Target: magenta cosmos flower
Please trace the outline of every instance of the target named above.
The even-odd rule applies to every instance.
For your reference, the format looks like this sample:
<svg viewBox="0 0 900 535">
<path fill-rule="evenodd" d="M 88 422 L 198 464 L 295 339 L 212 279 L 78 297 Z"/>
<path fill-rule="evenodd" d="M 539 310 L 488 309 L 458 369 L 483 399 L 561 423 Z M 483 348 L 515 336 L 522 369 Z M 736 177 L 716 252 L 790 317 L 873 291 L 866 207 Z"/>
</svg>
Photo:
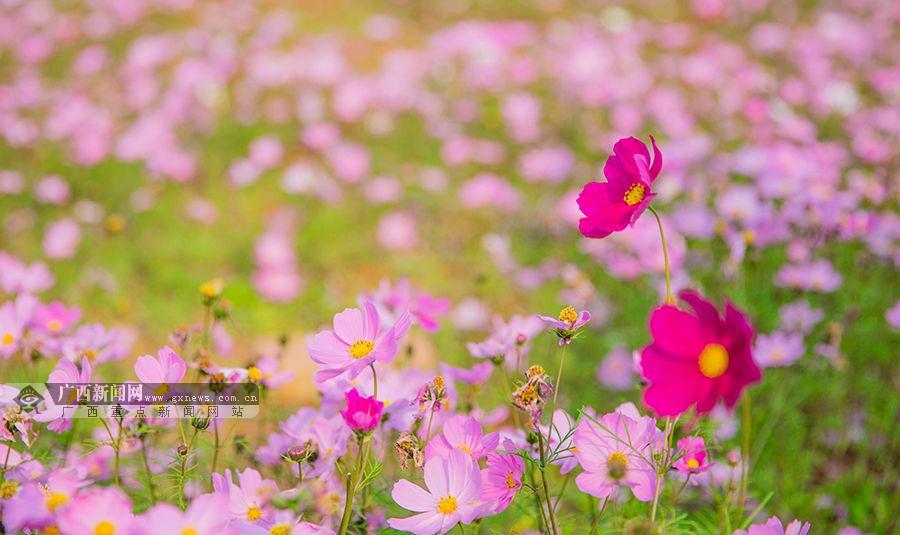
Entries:
<svg viewBox="0 0 900 535">
<path fill-rule="evenodd" d="M 576 477 L 576 484 L 581 491 L 599 498 L 606 498 L 614 494 L 619 487 L 627 487 L 639 501 L 650 501 L 654 497 L 657 479 L 652 462 L 653 455 L 662 445 L 663 435 L 652 418 L 640 415 L 633 404 L 626 403 L 611 413 L 603 415 L 596 421 L 589 417 L 582 418 L 573 436 L 574 454 L 584 471 Z"/>
<path fill-rule="evenodd" d="M 377 401 L 374 396 L 370 397 L 361 397 L 355 388 L 345 392 L 347 408 L 340 411 L 345 422 L 350 429 L 356 432 L 367 434 L 371 432 L 377 427 L 381 420 L 384 403 Z"/>
<path fill-rule="evenodd" d="M 673 467 L 683 473 L 690 474 L 695 474 L 707 471 L 713 465 L 708 460 L 706 445 L 703 437 L 687 437 L 680 439 L 677 443 L 678 460 L 673 463 Z"/>
<path fill-rule="evenodd" d="M 761 380 L 761 372 L 752 357 L 751 350 L 754 332 L 746 316 L 731 304 L 726 304 L 724 319 L 713 304 L 693 292 L 681 292 L 680 297 L 694 309 L 693 315 L 672 305 L 664 305 L 654 310 L 649 321 L 653 343 L 642 350 L 641 365 L 643 374 L 650 384 L 644 394 L 645 403 L 661 416 L 675 416 L 685 411 L 694 404 L 698 413 L 704 414 L 712 410 L 719 398 L 723 398 L 728 407 L 733 407 L 745 386 Z"/>
<path fill-rule="evenodd" d="M 404 508 L 418 513 L 406 518 L 392 518 L 387 521 L 392 528 L 420 535 L 430 535 L 446 533 L 459 523 L 469 524 L 479 515 L 484 507 L 481 502 L 482 484 L 481 473 L 477 465 L 470 456 L 460 451 L 452 451 L 447 459 L 436 457 L 424 463 L 424 477 L 427 491 L 403 478 L 395 484 L 392 491 L 392 497 L 397 504 Z"/>
<path fill-rule="evenodd" d="M 522 458 L 516 455 L 497 452 L 492 452 L 487 455 L 486 467 L 482 472 L 483 489 L 482 494 L 482 501 L 486 504 L 491 504 L 490 514 L 497 514 L 505 510 L 515 497 L 522 485 L 522 480 L 525 466 Z M 510 440 L 503 447 L 511 452 L 516 447 Z"/>
<path fill-rule="evenodd" d="M 308 350 L 312 360 L 323 366 L 315 375 L 315 380 L 321 383 L 349 371 L 350 379 L 354 378 L 365 368 L 374 362 L 389 363 L 397 353 L 397 342 L 404 337 L 411 324 L 409 312 L 403 312 L 391 328 L 383 331 L 377 310 L 372 302 L 366 301 L 363 305 L 363 309 L 346 309 L 333 317 L 333 330 L 321 331 L 310 342 Z"/>
<path fill-rule="evenodd" d="M 604 169 L 605 182 L 590 182 L 583 188 L 577 199 L 578 206 L 585 217 L 580 219 L 579 230 L 587 238 L 601 238 L 632 225 L 648 206 L 654 194 L 651 190 L 651 186 L 661 170 L 663 158 L 651 134 L 650 138 L 654 153 L 652 163 L 647 145 L 633 137 L 620 139 L 614 146 L 614 154 L 607 159 Z"/>
</svg>

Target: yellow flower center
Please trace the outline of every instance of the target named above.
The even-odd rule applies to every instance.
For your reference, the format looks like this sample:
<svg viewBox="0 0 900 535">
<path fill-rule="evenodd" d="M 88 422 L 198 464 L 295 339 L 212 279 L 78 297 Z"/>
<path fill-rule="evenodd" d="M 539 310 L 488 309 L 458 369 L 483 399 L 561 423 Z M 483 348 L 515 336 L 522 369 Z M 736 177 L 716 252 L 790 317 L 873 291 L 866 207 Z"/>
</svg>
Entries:
<svg viewBox="0 0 900 535">
<path fill-rule="evenodd" d="M 13 497 L 16 493 L 18 489 L 19 485 L 16 481 L 6 480 L 0 483 L 0 498 L 9 499 Z"/>
<path fill-rule="evenodd" d="M 445 381 L 443 377 L 439 375 L 434 377 L 433 382 L 434 387 L 438 389 L 443 389 L 445 386 Z"/>
<path fill-rule="evenodd" d="M 221 293 L 224 287 L 224 280 L 220 278 L 216 278 L 211 280 L 204 283 L 200 286 L 200 292 L 203 296 L 207 298 L 211 298 L 218 297 Z"/>
<path fill-rule="evenodd" d="M 357 340 L 348 348 L 349 355 L 355 359 L 360 359 L 369 355 L 374 348 L 374 343 L 369 340 Z"/>
<path fill-rule="evenodd" d="M 96 525 L 94 531 L 94 535 L 115 535 L 115 526 L 111 522 L 104 520 Z"/>
<path fill-rule="evenodd" d="M 255 507 L 251 507 L 247 510 L 246 517 L 248 520 L 253 521 L 259 520 L 262 517 L 260 508 L 253 506 Z"/>
<path fill-rule="evenodd" d="M 691 469 L 695 469 L 699 467 L 700 465 L 699 461 L 694 458 L 690 458 L 686 460 L 686 466 Z"/>
<path fill-rule="evenodd" d="M 254 366 L 248 367 L 248 377 L 250 380 L 255 382 L 260 380 L 263 375 L 261 370 Z"/>
<path fill-rule="evenodd" d="M 458 505 L 456 499 L 451 494 L 439 500 L 437 507 L 439 513 L 446 515 L 449 515 L 458 509 Z"/>
<path fill-rule="evenodd" d="M 574 307 L 570 306 L 566 306 L 566 307 L 562 309 L 558 316 L 558 319 L 563 322 L 570 324 L 574 323 L 578 318 L 578 314 Z"/>
<path fill-rule="evenodd" d="M 466 444 L 462 444 L 456 447 L 458 448 L 458 449 L 466 453 L 470 454 L 472 453 L 471 451 Z"/>
<path fill-rule="evenodd" d="M 626 192 L 624 198 L 625 203 L 629 205 L 629 206 L 633 206 L 640 203 L 645 197 L 646 189 L 644 185 L 639 183 L 633 183 L 630 187 Z"/>
<path fill-rule="evenodd" d="M 198 535 L 198 531 L 196 529 L 192 528 L 188 527 L 190 528 L 185 528 L 182 530 L 180 535 Z"/>
<path fill-rule="evenodd" d="M 507 475 L 505 480 L 507 488 L 512 489 L 517 487 L 518 486 L 518 482 L 514 478 L 512 473 L 511 473 Z"/>
<path fill-rule="evenodd" d="M 538 397 L 537 392 L 534 386 L 529 385 L 520 392 L 519 399 L 520 404 L 525 406 L 529 405 L 535 401 Z"/>
<path fill-rule="evenodd" d="M 59 529 L 56 525 L 52 525 L 45 527 L 43 533 L 45 535 L 60 535 L 61 533 Z"/>
<path fill-rule="evenodd" d="M 623 477 L 628 466 L 628 458 L 622 451 L 615 451 L 607 458 L 607 470 L 609 475 L 615 479 L 619 479 Z"/>
<path fill-rule="evenodd" d="M 715 343 L 710 343 L 704 348 L 699 357 L 699 367 L 702 374 L 707 378 L 714 379 L 719 377 L 724 374 L 728 367 L 729 363 L 729 355 L 726 349 L 721 344 Z"/>
<path fill-rule="evenodd" d="M 530 378 L 537 376 L 541 376 L 544 375 L 545 371 L 543 367 L 539 365 L 533 365 L 528 368 L 527 375 Z"/>
<path fill-rule="evenodd" d="M 291 527 L 286 524 L 279 524 L 270 528 L 269 533 L 271 535 L 291 535 Z"/>
<path fill-rule="evenodd" d="M 47 324 L 48 329 L 53 332 L 57 332 L 61 330 L 62 328 L 62 323 L 58 320 L 50 320 Z"/>
<path fill-rule="evenodd" d="M 46 505 L 47 509 L 51 512 L 55 512 L 57 508 L 61 505 L 68 503 L 69 499 L 68 495 L 64 493 L 58 492 L 51 492 L 47 497 L 46 501 Z"/>
<path fill-rule="evenodd" d="M 3 338 L 2 336 L 2 341 L 4 345 L 11 345 L 14 341 L 15 339 L 12 333 L 4 333 Z"/>
</svg>

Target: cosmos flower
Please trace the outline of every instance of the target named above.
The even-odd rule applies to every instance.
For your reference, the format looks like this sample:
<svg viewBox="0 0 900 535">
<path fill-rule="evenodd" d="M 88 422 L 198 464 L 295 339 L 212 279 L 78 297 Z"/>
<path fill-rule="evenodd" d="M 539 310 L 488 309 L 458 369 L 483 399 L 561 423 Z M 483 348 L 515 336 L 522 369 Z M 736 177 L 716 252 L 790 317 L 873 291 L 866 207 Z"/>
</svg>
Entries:
<svg viewBox="0 0 900 535">
<path fill-rule="evenodd" d="M 190 505 L 184 511 L 173 505 L 166 503 L 157 504 L 141 516 L 135 524 L 134 535 L 151 535 L 159 532 L 161 525 L 173 533 L 188 533 L 192 535 L 217 535 L 224 530 L 229 520 L 227 516 L 222 515 L 222 511 L 228 507 L 228 500 L 223 494 L 213 493 L 198 496 L 192 499 Z"/>
<path fill-rule="evenodd" d="M 486 504 L 493 504 L 491 514 L 497 514 L 505 510 L 515 497 L 517 493 L 522 487 L 522 481 L 525 467 L 523 459 L 517 455 L 509 453 L 492 452 L 487 455 L 486 466 L 481 472 L 483 486 L 481 500 Z M 504 450 L 512 451 L 516 449 L 514 444 L 507 440 L 504 444 Z"/>
<path fill-rule="evenodd" d="M 442 433 L 432 438 L 426 446 L 425 452 L 427 460 L 437 457 L 448 458 L 453 451 L 463 451 L 476 460 L 495 450 L 499 441 L 499 435 L 495 433 L 484 434 L 480 423 L 474 417 L 463 415 L 455 415 L 444 423 Z"/>
<path fill-rule="evenodd" d="M 367 300 L 361 309 L 346 309 L 333 317 L 333 330 L 320 331 L 309 343 L 308 350 L 312 360 L 323 366 L 315 375 L 316 382 L 323 382 L 348 372 L 351 379 L 356 377 L 359 373 L 373 362 L 388 363 L 392 361 L 397 352 L 397 344 L 405 335 L 411 324 L 411 319 L 407 312 L 403 312 L 391 328 L 383 330 L 379 316 L 373 303 Z"/>
<path fill-rule="evenodd" d="M 560 474 L 564 475 L 568 473 L 579 464 L 573 452 L 574 447 L 572 439 L 575 423 L 573 419 L 565 410 L 558 409 L 553 412 L 552 421 L 552 426 L 541 425 L 541 431 L 547 439 L 550 451 L 559 451 L 559 457 L 552 463 L 560 466 Z"/>
<path fill-rule="evenodd" d="M 648 206 L 655 195 L 650 189 L 662 167 L 662 156 L 651 134 L 650 138 L 654 153 L 652 163 L 646 144 L 633 137 L 620 139 L 615 145 L 613 150 L 614 154 L 609 157 L 604 167 L 605 182 L 591 182 L 583 188 L 577 200 L 578 205 L 584 216 L 579 223 L 579 230 L 587 238 L 603 238 L 616 231 L 620 231 L 633 224 Z"/>
<path fill-rule="evenodd" d="M 186 371 L 186 365 L 183 359 L 173 350 L 170 347 L 166 346 L 158 351 L 158 356 L 144 355 L 138 358 L 134 366 L 135 373 L 140 381 L 147 384 L 174 384 L 180 382 L 184 376 Z"/>
<path fill-rule="evenodd" d="M 87 357 L 82 357 L 80 371 L 75 364 L 70 361 L 63 359 L 58 360 L 56 368 L 49 375 L 47 382 L 52 383 L 64 384 L 69 383 L 90 383 L 92 380 L 92 367 Z M 57 433 L 61 433 L 71 428 L 72 422 L 72 415 L 66 415 L 64 410 L 56 411 L 52 410 L 42 414 L 37 415 L 35 419 L 42 420 L 53 417 L 53 420 L 48 424 L 47 428 Z"/>
<path fill-rule="evenodd" d="M 269 504 L 271 497 L 279 491 L 274 481 L 262 478 L 259 472 L 251 468 L 245 468 L 243 472 L 238 473 L 238 483 L 236 484 L 232 481 L 228 481 L 228 511 L 232 518 L 255 522 L 269 518 L 273 514 Z"/>
<path fill-rule="evenodd" d="M 732 408 L 746 386 L 760 380 L 762 374 L 752 358 L 751 347 L 753 329 L 745 315 L 731 304 L 727 303 L 724 319 L 712 304 L 693 292 L 681 292 L 680 297 L 694 309 L 693 315 L 672 305 L 664 305 L 654 310 L 649 321 L 653 342 L 642 350 L 641 365 L 644 377 L 651 383 L 644 393 L 645 403 L 661 416 L 678 415 L 694 405 L 699 414 L 709 413 L 719 398 L 724 398 L 726 405 Z"/>
<path fill-rule="evenodd" d="M 60 533 L 80 533 L 102 535 L 115 535 L 121 533 L 129 533 L 135 523 L 132 511 L 132 504 L 126 495 L 116 487 L 95 487 L 75 495 L 71 505 L 65 508 L 59 515 L 57 521 Z"/>
<path fill-rule="evenodd" d="M 681 472 L 689 474 L 702 473 L 709 469 L 713 465 L 708 463 L 706 446 L 703 437 L 695 436 L 681 438 L 676 445 L 676 450 L 681 457 L 673 463 L 673 467 Z"/>
<path fill-rule="evenodd" d="M 802 523 L 798 520 L 793 521 L 785 527 L 779 518 L 773 516 L 763 523 L 752 525 L 746 530 L 737 530 L 732 535 L 807 535 L 811 527 L 809 523 Z"/>
<path fill-rule="evenodd" d="M 0 306 L 0 357 L 8 358 L 20 350 L 23 337 L 26 325 L 16 308 L 13 301 L 9 301 Z"/>
<path fill-rule="evenodd" d="M 537 317 L 542 321 L 552 326 L 559 339 L 558 345 L 562 346 L 571 342 L 578 335 L 578 330 L 590 321 L 591 315 L 589 311 L 584 311 L 578 312 L 573 306 L 566 306 L 561 311 L 556 318 L 540 315 Z"/>
<path fill-rule="evenodd" d="M 345 392 L 346 402 L 346 408 L 341 410 L 341 414 L 348 427 L 355 432 L 366 434 L 370 433 L 381 423 L 382 411 L 385 404 L 372 397 L 361 397 L 355 388 Z"/>
<path fill-rule="evenodd" d="M 481 471 L 471 457 L 463 452 L 457 450 L 450 452 L 448 458 L 434 457 L 425 463 L 424 474 L 427 491 L 405 479 L 399 480 L 392 489 L 392 497 L 398 505 L 417 514 L 404 518 L 391 518 L 387 521 L 392 528 L 413 533 L 417 535 L 430 535 L 446 533 L 459 523 L 468 524 L 481 514 L 483 507 L 481 500 L 482 490 Z"/>
<path fill-rule="evenodd" d="M 806 353 L 806 347 L 803 340 L 803 335 L 799 333 L 774 332 L 768 335 L 758 335 L 754 345 L 753 354 L 757 363 L 762 367 L 790 366 Z"/>
<path fill-rule="evenodd" d="M 48 304 L 40 304 L 35 308 L 33 316 L 30 323 L 32 328 L 45 334 L 54 336 L 66 333 L 73 325 L 79 321 L 81 317 L 81 313 L 79 308 L 74 306 L 68 307 L 64 304 L 58 301 L 54 301 Z"/>
<path fill-rule="evenodd" d="M 580 420 L 573 437 L 574 454 L 584 471 L 576 477 L 576 484 L 581 491 L 599 498 L 608 498 L 620 487 L 627 487 L 639 501 L 649 501 L 653 499 L 657 482 L 657 476 L 652 463 L 653 455 L 660 447 L 663 435 L 652 418 L 640 415 L 633 404 L 627 403 L 596 420 L 586 417 Z"/>
</svg>

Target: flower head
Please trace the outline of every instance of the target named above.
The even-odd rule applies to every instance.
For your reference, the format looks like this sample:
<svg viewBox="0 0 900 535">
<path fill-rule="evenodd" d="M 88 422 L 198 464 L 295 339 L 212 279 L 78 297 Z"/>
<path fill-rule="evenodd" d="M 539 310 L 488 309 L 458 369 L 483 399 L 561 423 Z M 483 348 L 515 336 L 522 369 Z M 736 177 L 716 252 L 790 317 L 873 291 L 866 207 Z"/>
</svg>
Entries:
<svg viewBox="0 0 900 535">
<path fill-rule="evenodd" d="M 482 511 L 484 507 L 481 502 L 482 490 L 481 471 L 470 456 L 460 451 L 452 451 L 447 458 L 435 457 L 425 463 L 424 474 L 427 491 L 403 478 L 395 484 L 392 491 L 392 497 L 397 504 L 404 508 L 417 513 L 407 518 L 392 518 L 387 521 L 392 528 L 413 533 L 417 535 L 429 535 L 446 533 L 460 522 L 467 524 L 472 522 Z"/>
<path fill-rule="evenodd" d="M 498 514 L 507 508 L 521 488 L 525 465 L 523 459 L 517 455 L 497 452 L 488 453 L 486 467 L 482 472 L 483 489 L 481 498 L 484 503 L 493 505 L 492 514 Z M 503 448 L 511 450 L 516 449 L 514 445 L 510 443 Z"/>
<path fill-rule="evenodd" d="M 660 416 L 679 415 L 694 404 L 699 414 L 709 413 L 719 398 L 724 398 L 726 406 L 733 407 L 744 387 L 759 380 L 762 375 L 751 354 L 753 330 L 746 316 L 729 302 L 723 318 L 712 304 L 693 292 L 682 292 L 680 297 L 694 309 L 693 315 L 672 305 L 663 305 L 652 312 L 649 325 L 654 342 L 642 350 L 641 365 L 644 377 L 651 383 L 644 393 L 644 401 Z"/>
<path fill-rule="evenodd" d="M 140 381 L 147 384 L 174 384 L 180 382 L 184 376 L 186 371 L 186 365 L 183 359 L 173 350 L 170 347 L 166 346 L 158 351 L 157 358 L 150 355 L 145 355 L 138 358 L 134 366 L 135 373 Z"/>
<path fill-rule="evenodd" d="M 310 342 L 308 350 L 312 360 L 323 366 L 315 375 L 316 382 L 323 382 L 348 372 L 351 379 L 356 377 L 361 371 L 374 362 L 389 363 L 397 353 L 397 344 L 405 335 L 411 324 L 409 313 L 403 312 L 391 328 L 383 331 L 377 310 L 372 302 L 366 301 L 363 305 L 363 309 L 347 309 L 335 315 L 333 321 L 333 330 L 320 331 Z"/>
<path fill-rule="evenodd" d="M 442 434 L 436 436 L 426 445 L 425 454 L 428 460 L 437 457 L 448 458 L 452 451 L 463 451 L 474 459 L 478 459 L 495 450 L 499 441 L 499 436 L 496 432 L 484 435 L 481 424 L 473 417 L 464 415 L 457 415 L 450 418 L 444 423 Z"/>
<path fill-rule="evenodd" d="M 574 455 L 584 470 L 576 479 L 577 487 L 584 492 L 599 498 L 608 498 L 619 487 L 628 487 L 639 501 L 649 501 L 653 499 L 657 482 L 657 477 L 652 462 L 653 454 L 663 441 L 663 435 L 652 418 L 640 415 L 633 404 L 629 403 L 618 407 L 615 412 L 604 415 L 597 420 L 587 417 L 581 419 L 573 435 Z"/>
<path fill-rule="evenodd" d="M 117 535 L 121 533 L 129 533 L 134 523 L 131 503 L 126 495 L 116 487 L 98 487 L 76 495 L 72 502 L 58 517 L 58 525 L 60 533 L 79 533 L 99 535 Z"/>
<path fill-rule="evenodd" d="M 655 195 L 651 190 L 651 186 L 662 168 L 662 156 L 651 134 L 650 138 L 654 153 L 652 163 L 646 144 L 633 137 L 620 139 L 614 146 L 614 154 L 609 157 L 604 167 L 605 182 L 591 182 L 583 188 L 577 199 L 579 208 L 584 215 L 579 221 L 579 230 L 587 238 L 602 238 L 614 232 L 622 230 L 634 223 L 647 207 Z"/>
<path fill-rule="evenodd" d="M 803 523 L 796 519 L 785 527 L 779 518 L 773 516 L 764 523 L 749 526 L 748 531 L 740 530 L 735 531 L 733 535 L 807 535 L 811 527 L 809 523 Z"/>
<path fill-rule="evenodd" d="M 584 311 L 578 312 L 573 306 L 566 306 L 560 312 L 556 318 L 542 315 L 538 316 L 540 320 L 551 325 L 554 329 L 559 339 L 559 345 L 569 344 L 578 334 L 578 330 L 590 321 L 591 315 L 589 311 Z"/>
<path fill-rule="evenodd" d="M 693 474 L 705 472 L 713 465 L 708 460 L 706 446 L 703 437 L 687 437 L 680 439 L 677 443 L 677 451 L 680 458 L 673 463 L 674 468 L 686 474 Z"/>
<path fill-rule="evenodd" d="M 365 434 L 371 433 L 377 427 L 381 420 L 384 404 L 373 397 L 361 397 L 355 388 L 345 392 L 347 406 L 345 410 L 340 411 L 343 418 L 348 427 L 355 432 Z"/>
</svg>

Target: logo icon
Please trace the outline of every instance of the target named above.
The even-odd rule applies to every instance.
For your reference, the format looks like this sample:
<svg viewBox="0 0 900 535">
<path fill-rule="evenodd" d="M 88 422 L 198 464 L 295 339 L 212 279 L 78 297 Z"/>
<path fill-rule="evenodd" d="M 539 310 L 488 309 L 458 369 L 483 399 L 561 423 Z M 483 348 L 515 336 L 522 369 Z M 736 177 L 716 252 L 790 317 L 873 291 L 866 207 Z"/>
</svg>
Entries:
<svg viewBox="0 0 900 535">
<path fill-rule="evenodd" d="M 31 385 L 27 385 L 22 388 L 14 399 L 15 403 L 20 407 L 22 411 L 30 413 L 33 412 L 36 414 L 40 412 L 39 404 L 43 401 L 43 396 L 35 389 Z"/>
</svg>

